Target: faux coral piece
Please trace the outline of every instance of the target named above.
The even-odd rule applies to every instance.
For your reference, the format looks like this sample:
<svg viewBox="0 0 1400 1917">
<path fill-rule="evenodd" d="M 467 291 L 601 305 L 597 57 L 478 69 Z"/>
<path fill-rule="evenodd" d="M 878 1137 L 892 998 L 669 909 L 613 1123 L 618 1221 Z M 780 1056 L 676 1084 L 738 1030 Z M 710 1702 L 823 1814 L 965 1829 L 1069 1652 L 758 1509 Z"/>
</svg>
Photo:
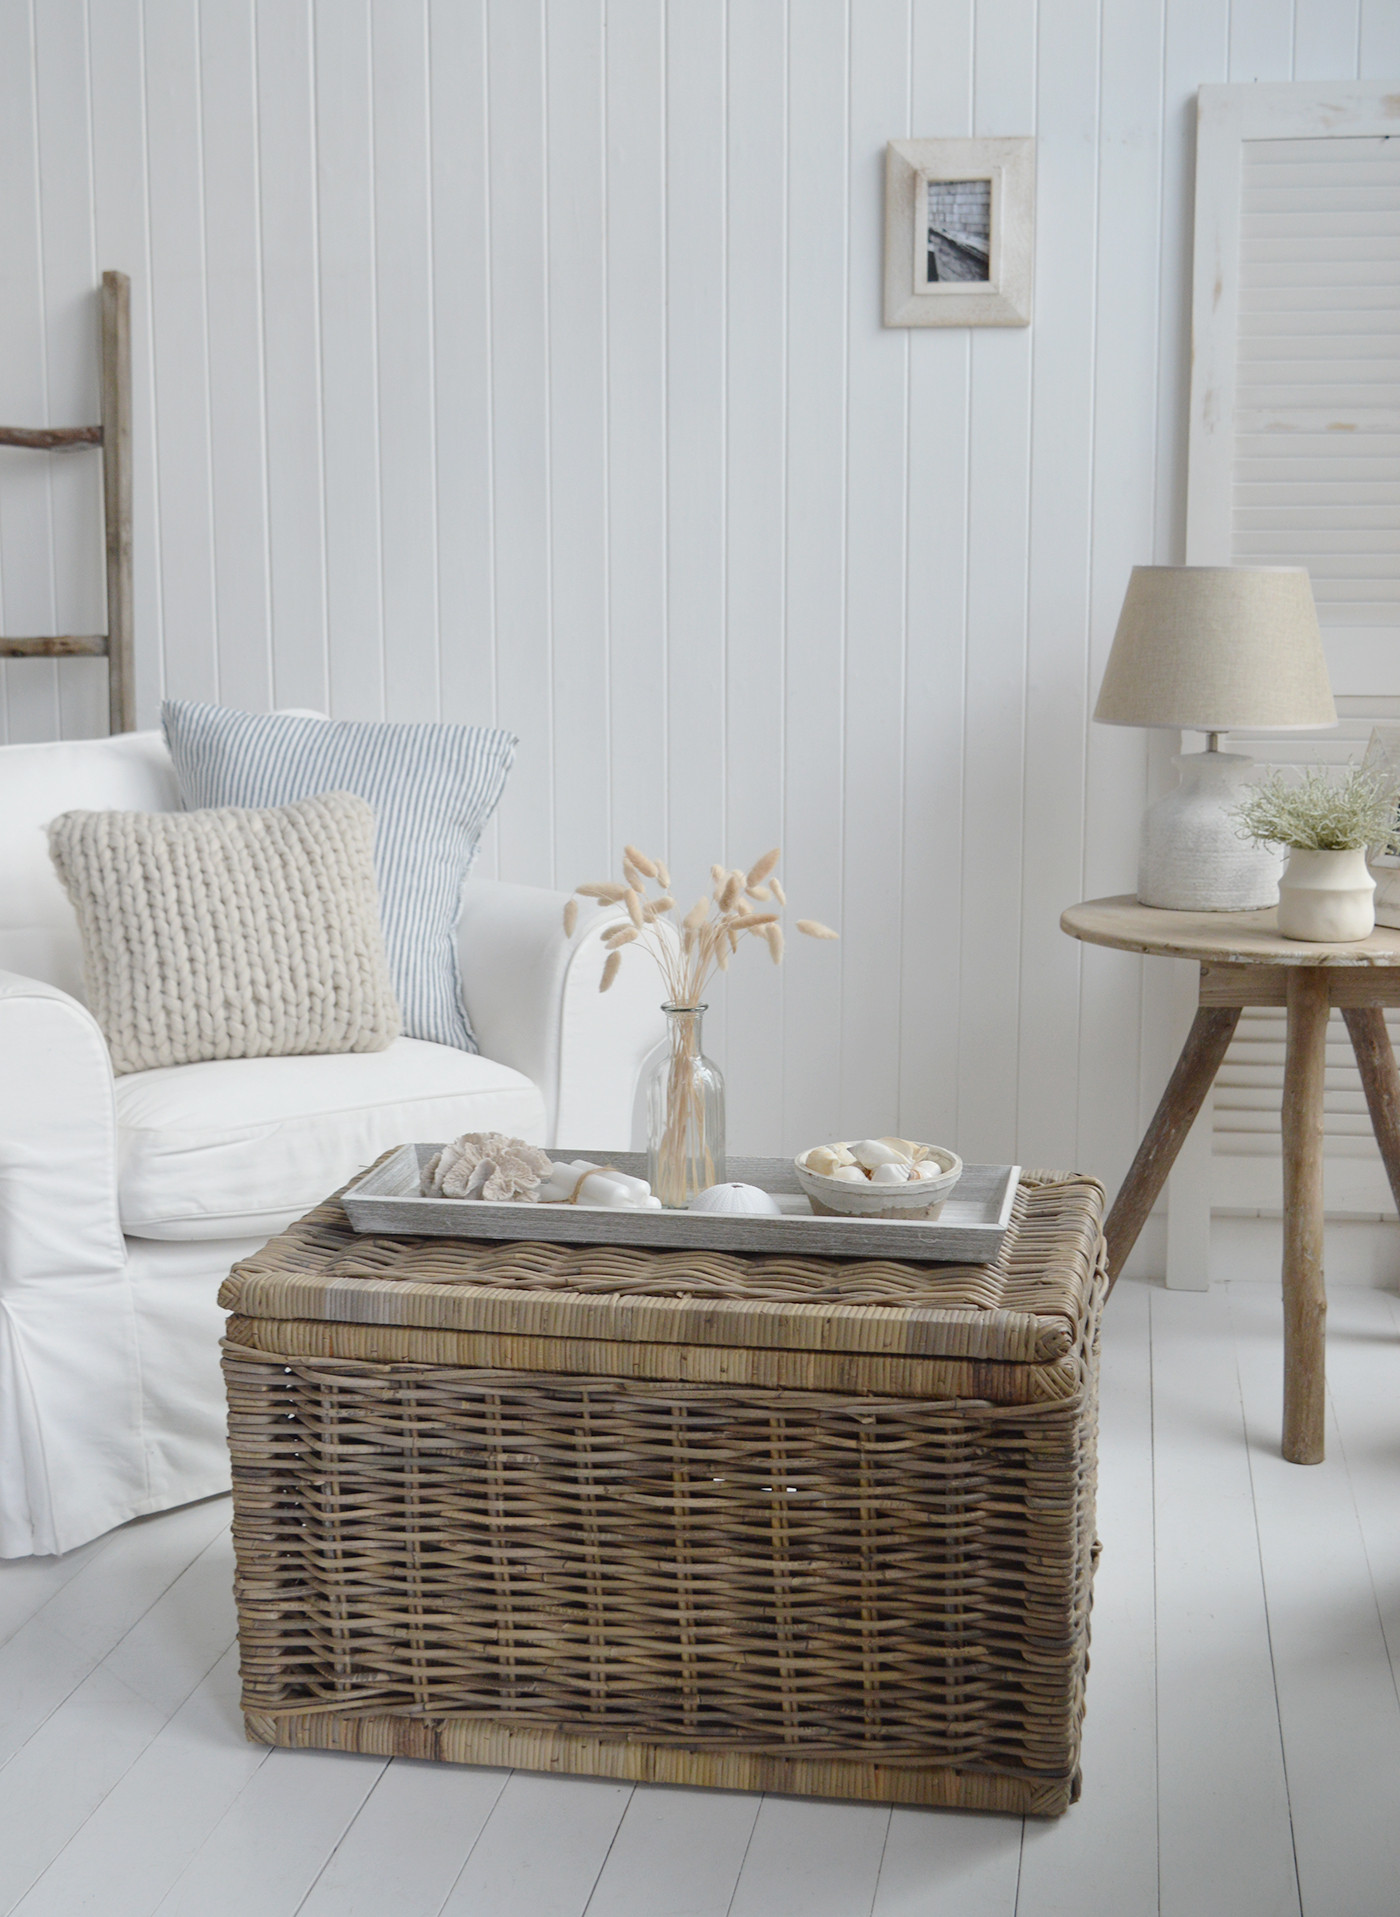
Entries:
<svg viewBox="0 0 1400 1917">
<path fill-rule="evenodd" d="M 498 1132 L 466 1134 L 444 1147 L 425 1167 L 422 1182 L 422 1195 L 458 1198 L 479 1198 L 488 1202 L 536 1203 L 539 1187 L 552 1171 L 551 1162 L 542 1150 Z"/>
</svg>

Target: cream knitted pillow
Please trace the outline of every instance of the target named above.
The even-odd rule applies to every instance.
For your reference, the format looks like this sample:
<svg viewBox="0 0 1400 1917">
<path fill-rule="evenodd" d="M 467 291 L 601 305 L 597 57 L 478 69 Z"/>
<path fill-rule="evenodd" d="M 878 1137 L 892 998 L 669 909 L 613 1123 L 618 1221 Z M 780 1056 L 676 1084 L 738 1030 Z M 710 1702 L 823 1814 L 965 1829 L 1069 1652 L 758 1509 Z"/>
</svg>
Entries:
<svg viewBox="0 0 1400 1917">
<path fill-rule="evenodd" d="M 67 812 L 48 826 L 50 854 L 78 915 L 89 1004 L 108 1041 L 116 1074 L 211 1059 L 382 1050 L 399 1034 L 401 1020 L 385 957 L 373 863 L 374 815 L 369 803 L 347 792 L 331 792 L 272 809 L 225 808 L 179 813 Z"/>
</svg>

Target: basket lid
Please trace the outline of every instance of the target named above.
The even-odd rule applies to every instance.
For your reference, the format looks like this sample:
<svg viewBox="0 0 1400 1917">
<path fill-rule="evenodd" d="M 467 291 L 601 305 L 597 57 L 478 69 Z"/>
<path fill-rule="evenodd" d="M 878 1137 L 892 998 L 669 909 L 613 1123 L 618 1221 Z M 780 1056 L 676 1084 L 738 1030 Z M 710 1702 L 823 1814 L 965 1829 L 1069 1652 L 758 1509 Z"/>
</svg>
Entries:
<svg viewBox="0 0 1400 1917">
<path fill-rule="evenodd" d="M 660 1253 L 630 1247 L 372 1237 L 354 1233 L 334 1197 L 234 1267 L 220 1291 L 220 1304 L 246 1319 L 302 1320 L 537 1337 L 954 1358 L 1032 1365 L 1061 1362 L 1076 1349 L 1089 1310 L 1104 1192 L 1094 1179 L 1033 1173 L 1024 1175 L 1013 1206 L 1013 1224 L 996 1259 L 984 1265 L 936 1266 L 881 1260 L 829 1260 L 688 1251 Z"/>
</svg>

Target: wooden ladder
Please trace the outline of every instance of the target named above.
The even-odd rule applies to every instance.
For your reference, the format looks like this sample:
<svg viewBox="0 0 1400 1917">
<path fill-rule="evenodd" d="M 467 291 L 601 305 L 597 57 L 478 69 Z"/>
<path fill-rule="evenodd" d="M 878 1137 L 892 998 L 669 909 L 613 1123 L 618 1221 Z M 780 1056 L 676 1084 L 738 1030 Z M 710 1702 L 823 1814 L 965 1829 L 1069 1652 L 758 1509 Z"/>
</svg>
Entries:
<svg viewBox="0 0 1400 1917">
<path fill-rule="evenodd" d="M 109 682 L 109 732 L 135 730 L 133 672 L 130 283 L 127 275 L 110 270 L 103 273 L 101 303 L 101 424 L 96 426 L 32 429 L 0 426 L 0 446 L 49 451 L 67 451 L 78 447 L 101 446 L 103 457 L 107 624 L 106 634 L 0 638 L 0 657 L 107 657 Z"/>
</svg>

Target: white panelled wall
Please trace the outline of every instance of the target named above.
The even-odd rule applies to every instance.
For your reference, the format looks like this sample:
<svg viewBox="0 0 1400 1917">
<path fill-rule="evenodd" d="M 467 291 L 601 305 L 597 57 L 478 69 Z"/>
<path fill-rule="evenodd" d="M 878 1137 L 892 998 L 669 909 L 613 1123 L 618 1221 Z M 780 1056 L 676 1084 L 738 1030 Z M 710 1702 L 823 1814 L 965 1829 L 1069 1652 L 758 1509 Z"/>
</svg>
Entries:
<svg viewBox="0 0 1400 1917">
<path fill-rule="evenodd" d="M 792 938 L 782 972 L 747 952 L 718 992 L 707 1035 L 729 1078 L 732 1143 L 762 1150 L 887 1129 L 954 1142 L 966 1156 L 1122 1173 L 1175 1050 L 1169 987 L 1132 957 L 1078 947 L 1056 928 L 1064 904 L 1132 886 L 1139 814 L 1171 746 L 1088 721 L 1130 565 L 1181 557 L 1195 90 L 1199 83 L 1400 74 L 1400 6 L 1385 0 L 491 0 L 0 0 L 0 420 L 57 425 L 96 419 L 97 278 L 109 266 L 131 274 L 135 368 L 136 656 L 140 723 L 153 724 L 161 695 L 326 708 L 339 717 L 503 722 L 523 743 L 481 870 L 563 888 L 607 873 L 624 838 L 667 855 L 688 904 L 713 859 L 745 864 L 779 841 L 792 905 L 841 928 L 837 947 Z M 890 331 L 880 326 L 883 146 L 890 137 L 1029 134 L 1039 138 L 1035 316 L 1029 329 Z M 0 632 L 102 629 L 97 459 L 0 452 Z M 10 742 L 102 731 L 103 666 L 24 661 L 0 668 L 0 716 Z"/>
</svg>

